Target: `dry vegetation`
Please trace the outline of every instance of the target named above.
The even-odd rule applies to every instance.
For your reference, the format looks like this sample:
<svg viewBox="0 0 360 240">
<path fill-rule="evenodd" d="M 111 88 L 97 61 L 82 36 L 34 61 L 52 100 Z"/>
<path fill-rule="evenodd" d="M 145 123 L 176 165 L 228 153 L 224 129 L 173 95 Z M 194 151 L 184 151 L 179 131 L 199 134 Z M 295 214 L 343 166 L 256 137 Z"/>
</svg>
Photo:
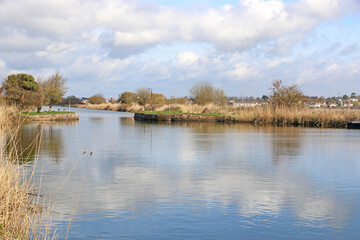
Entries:
<svg viewBox="0 0 360 240">
<path fill-rule="evenodd" d="M 125 112 L 131 112 L 133 113 L 144 110 L 144 107 L 139 105 L 140 104 L 133 103 L 135 104 L 118 104 L 107 103 L 103 104 L 94 104 L 84 105 L 82 104 L 74 105 L 74 107 L 81 108 L 91 109 L 98 110 L 120 111 Z M 150 110 L 150 104 L 148 107 L 149 107 Z"/>
<path fill-rule="evenodd" d="M 0 105 L 0 129 L 18 122 L 19 118 L 20 120 L 21 115 L 18 109 L 12 106 Z"/>
<path fill-rule="evenodd" d="M 220 106 L 211 104 L 203 106 L 198 105 L 176 104 L 171 105 L 171 110 L 180 110 L 184 113 L 201 113 L 206 107 L 213 113 L 221 113 L 221 120 L 227 122 L 233 122 L 250 123 L 258 125 L 294 126 L 319 127 L 345 127 L 347 122 L 355 120 L 360 120 L 360 111 L 349 109 L 310 109 L 306 107 L 280 107 L 269 105 L 248 108 L 228 106 Z M 106 110 L 117 111 L 136 112 L 144 110 L 144 107 L 137 104 L 109 104 L 93 105 L 77 105 L 77 107 L 84 108 Z M 168 105 L 153 105 L 153 111 L 168 111 L 169 107 Z M 145 110 L 150 110 L 150 105 L 147 105 Z"/>
<path fill-rule="evenodd" d="M 15 137 L 16 131 L 16 127 L 9 130 L 8 125 L 19 117 L 19 111 L 12 107 L 0 106 L 0 239 L 53 239 L 54 237 L 49 233 L 47 224 L 43 224 L 49 211 L 44 199 L 39 194 L 34 192 L 30 174 L 26 173 L 19 163 L 21 153 L 17 152 Z"/>
</svg>

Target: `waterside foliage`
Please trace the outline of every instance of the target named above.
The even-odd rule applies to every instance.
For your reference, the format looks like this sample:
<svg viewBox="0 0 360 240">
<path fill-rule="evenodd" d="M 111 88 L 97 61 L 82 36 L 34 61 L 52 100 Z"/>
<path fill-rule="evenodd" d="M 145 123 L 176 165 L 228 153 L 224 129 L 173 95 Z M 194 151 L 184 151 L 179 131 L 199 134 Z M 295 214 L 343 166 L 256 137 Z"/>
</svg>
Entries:
<svg viewBox="0 0 360 240">
<path fill-rule="evenodd" d="M 224 122 L 245 123 L 249 123 L 257 125 L 290 126 L 317 127 L 345 128 L 348 122 L 356 120 L 360 120 L 360 111 L 353 109 L 332 109 L 328 108 L 322 109 L 312 109 L 305 107 L 291 107 L 271 105 L 271 104 L 262 106 L 252 107 L 219 106 L 212 104 L 202 106 L 194 104 L 193 105 L 183 104 L 174 104 L 170 106 L 171 111 L 180 111 L 184 113 L 195 114 L 200 114 L 205 108 L 209 109 L 211 113 L 217 113 L 220 121 Z M 150 104 L 145 107 L 135 104 L 128 105 L 126 104 L 112 104 L 93 105 L 78 105 L 76 106 L 82 108 L 129 112 L 150 111 Z M 153 105 L 153 112 L 163 112 L 163 114 L 168 113 L 169 105 Z"/>
</svg>

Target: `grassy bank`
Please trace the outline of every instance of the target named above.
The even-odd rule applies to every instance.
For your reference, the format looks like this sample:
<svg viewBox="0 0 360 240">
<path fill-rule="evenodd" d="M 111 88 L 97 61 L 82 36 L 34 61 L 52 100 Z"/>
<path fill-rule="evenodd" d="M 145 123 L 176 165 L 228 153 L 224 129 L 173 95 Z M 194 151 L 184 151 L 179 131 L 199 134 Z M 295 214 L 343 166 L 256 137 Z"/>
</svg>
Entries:
<svg viewBox="0 0 360 240">
<path fill-rule="evenodd" d="M 146 110 L 148 111 L 140 111 L 140 113 L 153 114 L 178 114 L 193 115 L 210 116 L 221 116 L 221 114 L 219 113 L 187 113 L 180 111 L 182 110 L 170 111 L 152 111 Z"/>
<path fill-rule="evenodd" d="M 74 114 L 75 112 L 59 111 L 52 111 L 50 112 L 38 112 L 40 113 L 36 112 L 22 112 L 22 115 L 27 116 L 33 116 L 44 115 L 59 114 Z"/>
<path fill-rule="evenodd" d="M 324 108 L 320 109 L 298 108 L 275 107 L 269 105 L 249 108 L 228 106 L 218 106 L 210 104 L 205 106 L 193 105 L 187 105 L 175 104 L 171 106 L 171 111 L 180 111 L 184 113 L 199 114 L 207 107 L 212 113 L 218 113 L 222 121 L 229 122 L 249 123 L 257 125 L 291 126 L 320 127 L 344 128 L 349 121 L 360 120 L 360 111 L 351 109 L 334 109 Z M 84 108 L 105 110 L 133 112 L 146 111 L 150 110 L 150 105 L 146 105 L 146 109 L 142 106 L 135 104 L 130 105 L 122 104 L 102 104 L 100 105 L 78 105 L 78 107 Z M 162 112 L 162 114 L 168 113 L 169 105 L 153 105 L 153 112 Z"/>
</svg>

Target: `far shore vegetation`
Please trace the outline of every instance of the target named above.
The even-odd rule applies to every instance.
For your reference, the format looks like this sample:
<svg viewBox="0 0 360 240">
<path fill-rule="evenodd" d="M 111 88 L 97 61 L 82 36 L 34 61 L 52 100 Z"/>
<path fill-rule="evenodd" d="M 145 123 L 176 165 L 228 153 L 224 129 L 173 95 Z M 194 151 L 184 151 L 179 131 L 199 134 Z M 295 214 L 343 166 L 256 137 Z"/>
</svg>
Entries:
<svg viewBox="0 0 360 240">
<path fill-rule="evenodd" d="M 152 113 L 147 105 L 145 113 L 172 114 L 177 114 L 180 112 L 188 114 L 200 114 L 206 108 L 220 117 L 224 117 L 222 121 L 238 123 L 250 123 L 256 125 L 291 126 L 316 127 L 345 128 L 347 123 L 353 121 L 360 119 L 360 110 L 352 109 L 332 109 L 328 108 L 322 109 L 297 108 L 296 110 L 289 109 L 281 106 L 276 107 L 268 105 L 262 106 L 248 107 L 219 106 L 214 104 L 202 105 L 173 104 L 170 109 L 179 109 L 176 111 L 168 111 L 169 105 L 154 105 Z M 144 111 L 144 107 L 137 104 L 131 104 L 131 105 L 115 103 L 106 103 L 108 104 L 94 105 L 78 105 L 75 107 L 100 110 L 135 112 Z"/>
<path fill-rule="evenodd" d="M 155 93 L 144 88 L 140 88 L 134 93 L 126 91 L 119 95 L 117 100 L 111 99 L 106 103 L 96 104 L 92 104 L 86 99 L 80 104 L 75 105 L 76 107 L 83 108 L 116 111 L 152 113 L 153 114 L 201 114 L 206 107 L 212 114 L 221 117 L 222 121 L 228 122 L 249 123 L 257 125 L 292 126 L 345 128 L 348 122 L 360 119 L 359 103 L 360 97 L 353 92 L 350 96 L 334 97 L 329 98 L 319 97 L 310 97 L 305 95 L 297 85 L 286 86 L 279 80 L 275 80 L 272 84 L 269 95 L 264 95 L 260 98 L 249 97 L 245 98 L 227 97 L 222 89 L 215 88 L 210 84 L 206 82 L 199 82 L 189 89 L 191 98 L 184 97 L 180 98 L 171 97 L 167 99 L 163 94 Z"/>
</svg>

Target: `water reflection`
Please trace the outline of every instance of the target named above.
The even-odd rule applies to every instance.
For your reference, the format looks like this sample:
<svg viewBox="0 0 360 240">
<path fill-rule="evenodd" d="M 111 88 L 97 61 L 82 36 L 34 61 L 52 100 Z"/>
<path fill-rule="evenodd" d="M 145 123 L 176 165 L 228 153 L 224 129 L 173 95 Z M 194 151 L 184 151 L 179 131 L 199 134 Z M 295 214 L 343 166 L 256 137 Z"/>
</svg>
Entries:
<svg viewBox="0 0 360 240">
<path fill-rule="evenodd" d="M 86 181 L 76 211 L 75 224 L 83 226 L 72 230 L 72 239 L 79 238 L 85 228 L 98 219 L 112 218 L 103 238 L 120 238 L 119 228 L 128 238 L 165 238 L 170 235 L 174 238 L 182 239 L 184 231 L 191 232 L 200 239 L 219 238 L 235 239 L 240 235 L 245 235 L 249 239 L 255 239 L 259 232 L 266 233 L 265 239 L 283 239 L 293 233 L 292 238 L 332 238 L 334 233 L 330 228 L 337 229 L 336 237 L 350 239 L 359 235 L 360 224 L 356 215 L 359 211 L 359 197 L 360 163 L 356 159 L 359 153 L 360 136 L 345 130 L 324 130 L 293 128 L 256 127 L 251 125 L 228 125 L 212 123 L 157 123 L 140 123 L 120 113 L 107 113 L 103 116 L 90 111 L 80 116 L 79 125 L 71 127 L 64 126 L 51 128 L 43 126 L 43 145 L 45 150 L 41 154 L 40 161 L 51 159 L 62 159 L 56 164 L 48 164 L 43 184 L 48 189 L 56 189 L 78 159 L 79 164 L 66 184 L 54 210 L 62 214 L 56 216 L 60 228 L 65 225 L 61 221 L 66 219 L 66 214 L 71 214 L 74 204 L 74 196 L 77 196 L 88 157 L 80 155 L 84 149 L 92 151 Z M 85 238 L 99 237 L 95 233 Z M 154 232 L 143 232 L 150 227 Z M 218 229 L 209 235 L 209 229 Z M 333 146 L 332 151 L 327 151 L 329 145 Z M 53 155 L 51 151 L 57 151 L 58 155 Z M 346 164 L 339 162 L 340 156 Z M 86 218 L 92 214 L 92 220 Z"/>
<path fill-rule="evenodd" d="M 291 127 L 287 128 L 274 128 L 274 130 L 271 138 L 273 146 L 273 163 L 278 164 L 282 161 L 287 161 L 295 158 L 301 154 L 302 146 L 301 147 L 303 137 L 301 132 L 296 128 Z"/>
<path fill-rule="evenodd" d="M 50 156 L 57 164 L 64 155 L 63 143 L 64 141 L 62 137 L 63 126 L 69 125 L 67 126 L 76 125 L 76 122 L 48 122 L 44 123 L 25 124 L 22 128 L 16 129 L 12 129 L 3 136 L 5 136 L 2 144 L 6 145 L 7 153 L 12 154 L 18 156 L 18 160 L 22 163 L 28 163 L 34 161 L 37 157 L 38 154 L 45 156 Z"/>
<path fill-rule="evenodd" d="M 18 129 L 12 129 L 5 134 L 5 139 L 4 143 L 6 147 L 6 154 L 13 156 L 16 159 L 20 161 L 20 163 L 24 163 L 33 161 L 35 159 L 38 148 L 39 149 L 41 138 L 41 129 L 42 129 L 41 125 L 34 126 L 36 127 L 26 129 L 26 127 Z M 13 159 L 11 156 L 9 159 Z"/>
</svg>

